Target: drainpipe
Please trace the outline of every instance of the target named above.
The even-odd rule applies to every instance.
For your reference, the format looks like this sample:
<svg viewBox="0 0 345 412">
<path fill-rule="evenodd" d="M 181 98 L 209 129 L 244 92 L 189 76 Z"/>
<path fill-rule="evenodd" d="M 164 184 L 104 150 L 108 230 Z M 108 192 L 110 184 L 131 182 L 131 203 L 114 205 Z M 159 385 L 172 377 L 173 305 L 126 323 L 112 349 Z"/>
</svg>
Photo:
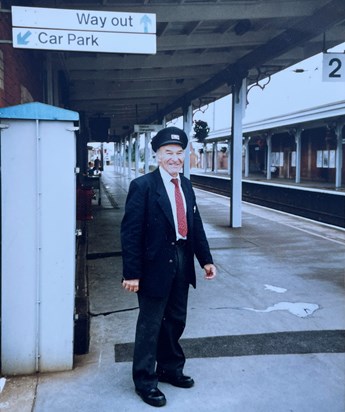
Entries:
<svg viewBox="0 0 345 412">
<path fill-rule="evenodd" d="M 41 189 L 41 150 L 40 127 L 39 120 L 36 120 L 36 190 L 36 217 L 35 215 L 36 223 L 36 292 L 36 327 L 35 350 L 35 368 L 36 372 L 40 372 L 40 340 L 41 318 L 41 250 L 42 246 L 41 241 Z"/>
</svg>

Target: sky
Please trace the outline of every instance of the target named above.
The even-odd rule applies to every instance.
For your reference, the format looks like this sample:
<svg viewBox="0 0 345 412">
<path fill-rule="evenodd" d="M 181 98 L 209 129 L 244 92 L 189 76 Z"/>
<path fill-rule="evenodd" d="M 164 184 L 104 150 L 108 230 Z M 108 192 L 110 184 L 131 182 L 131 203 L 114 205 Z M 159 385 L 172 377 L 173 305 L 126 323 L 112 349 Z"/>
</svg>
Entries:
<svg viewBox="0 0 345 412">
<path fill-rule="evenodd" d="M 339 101 L 345 100 L 345 82 L 326 82 L 322 80 L 322 52 L 272 76 L 270 81 L 263 90 L 259 87 L 254 87 L 250 89 L 247 98 L 249 103 L 246 109 L 243 121 L 245 123 L 284 114 L 291 113 L 304 109 Z M 193 120 L 203 120 L 207 122 L 211 130 L 219 130 L 225 128 L 230 127 L 231 111 L 231 96 L 229 95 L 206 107 L 201 108 L 204 113 L 200 111 L 194 113 Z M 345 53 L 345 43 L 342 44 L 332 49 L 327 52 Z M 179 118 L 175 125 L 182 128 L 182 120 Z M 296 73 L 295 69 L 303 69 L 302 73 Z M 266 79 L 261 83 L 267 83 Z"/>
</svg>

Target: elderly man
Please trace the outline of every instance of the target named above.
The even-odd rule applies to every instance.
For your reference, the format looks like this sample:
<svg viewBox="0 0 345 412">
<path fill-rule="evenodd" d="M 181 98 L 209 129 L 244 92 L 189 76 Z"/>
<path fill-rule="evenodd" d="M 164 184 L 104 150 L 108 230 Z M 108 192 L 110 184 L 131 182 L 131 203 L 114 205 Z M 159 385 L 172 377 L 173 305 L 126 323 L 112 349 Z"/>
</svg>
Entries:
<svg viewBox="0 0 345 412">
<path fill-rule="evenodd" d="M 123 288 L 131 292 L 137 292 L 139 306 L 133 362 L 133 378 L 136 391 L 143 401 L 153 406 L 163 406 L 167 403 L 165 396 L 157 387 L 159 381 L 168 383 L 181 388 L 191 388 L 194 384 L 194 379 L 183 374 L 185 357 L 179 341 L 186 325 L 187 304 L 189 284 L 196 286 L 194 255 L 204 269 L 206 279 L 212 279 L 217 275 L 197 206 L 194 192 L 190 181 L 179 173 L 183 166 L 188 139 L 184 131 L 175 127 L 168 127 L 158 132 L 152 140 L 152 148 L 156 152 L 159 168 L 152 172 L 133 180 L 130 185 L 121 230 L 123 265 Z"/>
</svg>

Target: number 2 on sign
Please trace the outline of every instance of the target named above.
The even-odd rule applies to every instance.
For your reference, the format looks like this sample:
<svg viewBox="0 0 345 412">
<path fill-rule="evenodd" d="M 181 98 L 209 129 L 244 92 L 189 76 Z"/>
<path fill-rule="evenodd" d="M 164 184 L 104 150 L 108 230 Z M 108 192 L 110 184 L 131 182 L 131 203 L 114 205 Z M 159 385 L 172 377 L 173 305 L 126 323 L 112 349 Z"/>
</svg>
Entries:
<svg viewBox="0 0 345 412">
<path fill-rule="evenodd" d="M 323 58 L 323 81 L 329 81 L 334 82 L 345 81 L 345 54 L 337 53 L 324 53 Z"/>
<path fill-rule="evenodd" d="M 337 58 L 332 58 L 329 62 L 329 66 L 334 67 L 335 67 L 334 70 L 331 71 L 329 75 L 329 77 L 334 78 L 340 78 L 341 76 L 340 71 L 342 64 L 341 60 Z"/>
</svg>

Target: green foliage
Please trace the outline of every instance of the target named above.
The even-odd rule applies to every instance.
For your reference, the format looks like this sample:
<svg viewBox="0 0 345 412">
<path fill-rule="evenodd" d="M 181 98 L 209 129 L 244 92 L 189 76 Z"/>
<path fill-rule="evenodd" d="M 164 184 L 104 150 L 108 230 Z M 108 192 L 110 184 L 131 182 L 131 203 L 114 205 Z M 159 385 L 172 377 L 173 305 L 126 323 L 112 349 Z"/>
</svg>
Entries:
<svg viewBox="0 0 345 412">
<path fill-rule="evenodd" d="M 208 126 L 207 122 L 200 120 L 196 121 L 194 121 L 194 136 L 197 140 L 199 143 L 203 143 L 206 137 L 208 136 L 210 129 Z"/>
</svg>

